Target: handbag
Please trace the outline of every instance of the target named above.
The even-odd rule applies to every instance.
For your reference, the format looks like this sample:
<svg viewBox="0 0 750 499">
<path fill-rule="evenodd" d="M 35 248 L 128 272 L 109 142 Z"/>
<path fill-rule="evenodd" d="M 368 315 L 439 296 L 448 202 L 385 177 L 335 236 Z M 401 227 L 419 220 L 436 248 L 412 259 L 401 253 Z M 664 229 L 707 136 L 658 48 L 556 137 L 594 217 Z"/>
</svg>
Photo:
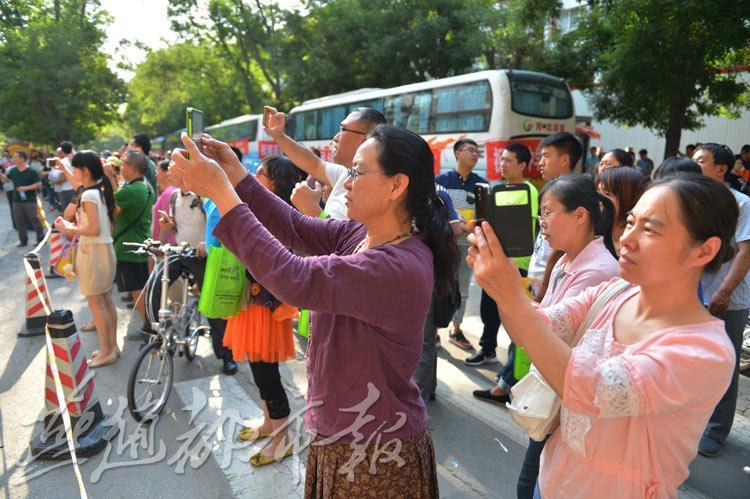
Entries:
<svg viewBox="0 0 750 499">
<path fill-rule="evenodd" d="M 61 253 L 61 255 L 53 270 L 55 274 L 66 278 L 66 280 L 71 281 L 75 278 L 76 274 L 75 269 L 75 258 L 79 240 L 78 235 L 64 244 Z"/>
<path fill-rule="evenodd" d="M 447 294 L 443 296 L 435 296 L 433 316 L 434 326 L 437 328 L 443 328 L 448 327 L 454 314 L 460 307 L 462 298 L 459 289 L 459 284 L 457 279 Z"/>
<path fill-rule="evenodd" d="M 199 311 L 208 318 L 225 318 L 233 316 L 239 313 L 242 299 L 245 288 L 245 268 L 241 261 L 222 245 L 220 246 L 211 246 L 207 260 L 205 274 L 198 307 Z"/>
<path fill-rule="evenodd" d="M 559 424 L 561 403 L 561 399 L 554 390 L 546 381 L 536 367 L 532 364 L 528 373 L 511 388 L 511 403 L 505 403 L 514 422 L 524 430 L 532 440 L 542 442 Z M 589 309 L 571 342 L 571 348 L 575 347 L 603 308 L 615 297 L 628 287 L 629 283 L 624 280 L 618 280 L 605 288 Z"/>
</svg>

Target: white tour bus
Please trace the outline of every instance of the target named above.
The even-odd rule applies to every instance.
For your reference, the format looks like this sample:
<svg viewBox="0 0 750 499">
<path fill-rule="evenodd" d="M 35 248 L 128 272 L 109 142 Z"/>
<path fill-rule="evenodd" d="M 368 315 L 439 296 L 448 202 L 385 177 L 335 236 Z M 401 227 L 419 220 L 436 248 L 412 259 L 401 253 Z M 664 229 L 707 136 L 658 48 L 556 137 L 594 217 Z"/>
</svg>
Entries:
<svg viewBox="0 0 750 499">
<path fill-rule="evenodd" d="M 288 120 L 288 133 L 298 142 L 319 148 L 324 158 L 330 158 L 330 141 L 339 130 L 339 125 L 351 110 L 363 106 L 369 106 L 383 112 L 388 123 L 401 125 L 423 136 L 431 146 L 435 159 L 435 172 L 446 171 L 456 166 L 453 145 L 460 138 L 471 138 L 480 145 L 480 161 L 474 171 L 492 181 L 500 180 L 499 156 L 508 142 L 519 142 L 528 146 L 535 155 L 540 139 L 555 132 L 566 131 L 575 134 L 575 115 L 571 93 L 564 80 L 545 74 L 519 70 L 489 70 L 386 89 L 365 89 L 307 101 L 291 110 Z M 525 175 L 529 178 L 540 178 L 535 158 Z"/>
</svg>

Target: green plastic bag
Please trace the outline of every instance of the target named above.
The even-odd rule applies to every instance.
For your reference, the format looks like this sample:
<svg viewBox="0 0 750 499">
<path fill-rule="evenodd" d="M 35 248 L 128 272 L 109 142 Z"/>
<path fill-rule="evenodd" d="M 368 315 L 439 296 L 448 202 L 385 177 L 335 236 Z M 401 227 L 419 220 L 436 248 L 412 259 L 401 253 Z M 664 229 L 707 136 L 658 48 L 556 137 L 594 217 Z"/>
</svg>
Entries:
<svg viewBox="0 0 750 499">
<path fill-rule="evenodd" d="M 525 376 L 529 371 L 531 363 L 531 360 L 526 351 L 522 348 L 517 345 L 515 346 L 514 361 L 514 379 L 519 380 Z"/>
<path fill-rule="evenodd" d="M 238 258 L 223 246 L 211 246 L 207 261 L 205 275 L 198 308 L 203 315 L 209 318 L 225 318 L 233 316 L 239 313 L 246 280 L 244 266 Z"/>
<path fill-rule="evenodd" d="M 308 339 L 310 335 L 310 324 L 309 309 L 301 309 L 300 312 L 300 316 L 298 322 L 298 334 Z"/>
</svg>

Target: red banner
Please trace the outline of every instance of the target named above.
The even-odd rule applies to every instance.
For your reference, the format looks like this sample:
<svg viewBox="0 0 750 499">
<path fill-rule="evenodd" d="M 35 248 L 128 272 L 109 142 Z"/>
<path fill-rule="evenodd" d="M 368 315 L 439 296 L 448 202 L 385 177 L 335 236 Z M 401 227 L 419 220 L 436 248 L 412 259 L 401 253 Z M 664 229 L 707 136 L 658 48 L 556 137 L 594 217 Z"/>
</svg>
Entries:
<svg viewBox="0 0 750 499">
<path fill-rule="evenodd" d="M 524 177 L 530 179 L 540 178 L 541 176 L 539 169 L 537 151 L 538 146 L 541 139 L 521 139 L 523 140 L 503 141 L 490 141 L 485 144 L 485 155 L 487 168 L 486 172 L 488 181 L 497 181 L 503 179 L 500 164 L 500 157 L 506 146 L 512 142 L 521 144 L 526 146 L 530 149 L 532 157 L 531 163 L 524 171 Z"/>
</svg>

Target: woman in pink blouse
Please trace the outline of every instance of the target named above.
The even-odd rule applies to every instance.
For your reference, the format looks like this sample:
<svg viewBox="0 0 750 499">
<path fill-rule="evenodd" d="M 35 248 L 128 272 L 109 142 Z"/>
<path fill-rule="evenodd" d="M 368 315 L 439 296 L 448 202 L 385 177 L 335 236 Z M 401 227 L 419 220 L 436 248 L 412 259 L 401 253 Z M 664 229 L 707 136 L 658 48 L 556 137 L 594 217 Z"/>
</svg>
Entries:
<svg viewBox="0 0 750 499">
<path fill-rule="evenodd" d="M 721 323 L 707 313 L 695 294 L 702 271 L 715 269 L 733 255 L 732 238 L 738 216 L 737 204 L 723 185 L 702 176 L 684 176 L 656 183 L 646 192 L 629 215 L 626 229 L 621 239 L 620 276 L 632 285 L 602 308 L 575 349 L 567 345 L 595 299 L 613 281 L 586 290 L 551 307 L 536 310 L 524 295 L 515 265 L 503 253 L 501 245 L 487 223 L 474 233 L 468 259 L 478 283 L 496 300 L 504 324 L 515 343 L 526 349 L 546 380 L 562 398 L 561 423 L 544 447 L 536 496 L 545 497 L 677 497 L 677 487 L 688 477 L 688 465 L 696 453 L 700 436 L 716 403 L 729 385 L 735 355 Z"/>
</svg>

